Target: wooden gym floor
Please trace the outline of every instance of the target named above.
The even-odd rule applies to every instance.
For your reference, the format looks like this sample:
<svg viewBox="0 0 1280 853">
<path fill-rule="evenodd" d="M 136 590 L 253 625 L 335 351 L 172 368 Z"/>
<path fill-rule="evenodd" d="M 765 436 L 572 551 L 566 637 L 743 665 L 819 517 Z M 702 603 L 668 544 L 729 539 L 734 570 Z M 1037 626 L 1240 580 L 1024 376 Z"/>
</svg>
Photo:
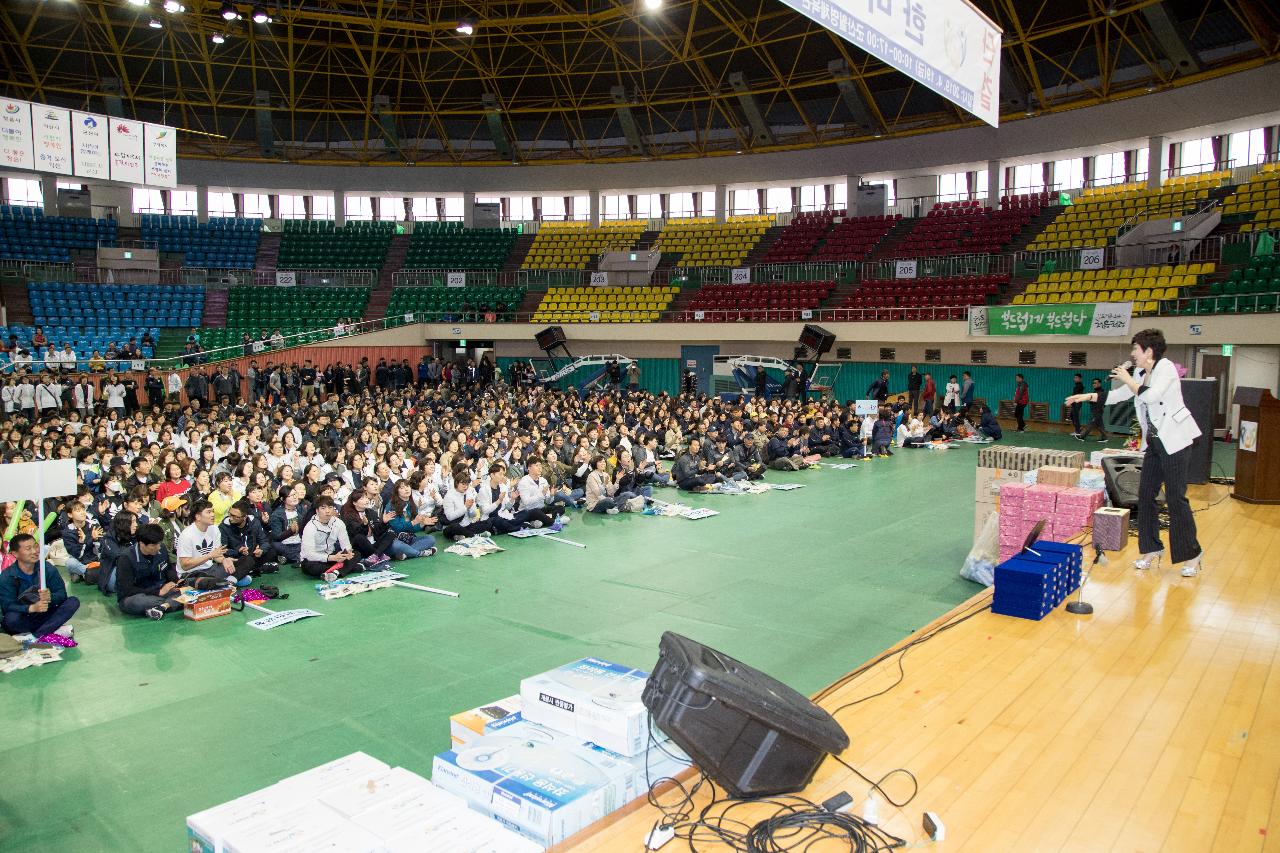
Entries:
<svg viewBox="0 0 1280 853">
<path fill-rule="evenodd" d="M 1206 562 L 1200 578 L 1184 579 L 1172 565 L 1148 572 L 1135 571 L 1136 536 L 1125 552 L 1096 567 L 1084 595 L 1096 607 L 1092 616 L 1075 616 L 1059 608 L 1039 623 L 998 616 L 983 608 L 991 594 L 982 592 L 902 642 L 978 609 L 979 614 L 911 649 L 902 660 L 906 677 L 888 692 L 835 714 L 852 741 L 843 758 L 873 780 L 900 766 L 916 774 L 921 789 L 914 801 L 899 811 L 880 801 L 881 825 L 916 847 L 930 844 L 920 826 L 923 811 L 936 812 L 948 833 L 936 849 L 954 851 L 1248 851 L 1280 848 L 1280 542 L 1280 507 L 1253 506 L 1226 498 L 1227 486 L 1207 485 L 1190 490 Z M 576 853 L 637 850 L 660 813 L 648 805 L 615 816 L 555 848 Z M 874 667 L 819 701 L 829 710 L 887 688 L 899 677 L 896 657 Z M 829 759 L 803 795 L 818 803 L 842 790 L 852 793 L 859 814 L 869 786 Z M 909 793 L 910 784 L 899 774 L 884 786 L 896 800 Z M 750 821 L 772 810 L 753 805 L 736 816 Z M 701 834 L 697 850 L 727 849 Z M 676 838 L 664 850 L 689 850 L 688 843 Z M 813 849 L 847 849 L 843 843 Z"/>
</svg>

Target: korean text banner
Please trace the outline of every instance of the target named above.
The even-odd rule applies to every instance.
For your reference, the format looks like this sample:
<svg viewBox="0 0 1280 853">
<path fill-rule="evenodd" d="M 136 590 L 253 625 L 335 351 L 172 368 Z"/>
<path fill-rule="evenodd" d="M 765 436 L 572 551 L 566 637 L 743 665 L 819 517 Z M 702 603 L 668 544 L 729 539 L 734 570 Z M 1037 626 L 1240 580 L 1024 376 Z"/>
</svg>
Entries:
<svg viewBox="0 0 1280 853">
<path fill-rule="evenodd" d="M 31 106 L 28 102 L 10 99 L 0 99 L 0 167 L 29 170 L 34 168 L 32 127 L 31 120 Z"/>
<path fill-rule="evenodd" d="M 993 126 L 999 126 L 999 97 L 1001 30 L 965 0 L 782 0 L 787 5 Z"/>
<path fill-rule="evenodd" d="M 975 307 L 970 309 L 969 336 L 1027 336 L 1050 335 L 1103 336 L 1125 336 L 1129 335 L 1133 302 L 1116 303 L 1093 303 L 1037 305 L 1015 305 L 992 307 Z"/>
<path fill-rule="evenodd" d="M 72 174 L 72 147 L 69 111 L 37 105 L 32 105 L 32 115 L 36 168 L 40 171 L 68 175 Z"/>
<path fill-rule="evenodd" d="M 143 145 L 143 123 L 116 118 L 110 118 L 110 162 L 111 180 L 142 185 L 145 181 Z"/>
<path fill-rule="evenodd" d="M 146 184 L 172 188 L 176 186 L 176 131 L 170 127 L 151 124 L 145 124 L 145 147 Z"/>
<path fill-rule="evenodd" d="M 109 164 L 108 119 L 103 116 L 73 111 L 71 115 L 73 142 L 73 156 L 74 174 L 79 177 L 94 179 L 109 179 Z"/>
</svg>

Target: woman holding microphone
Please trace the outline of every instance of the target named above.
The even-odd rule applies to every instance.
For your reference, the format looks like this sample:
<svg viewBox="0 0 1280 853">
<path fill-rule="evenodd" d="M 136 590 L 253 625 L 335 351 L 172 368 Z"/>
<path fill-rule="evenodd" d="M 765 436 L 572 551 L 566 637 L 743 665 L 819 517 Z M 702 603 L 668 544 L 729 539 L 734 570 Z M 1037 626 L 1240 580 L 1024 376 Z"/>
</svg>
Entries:
<svg viewBox="0 0 1280 853">
<path fill-rule="evenodd" d="M 1193 577 L 1199 573 L 1202 554 L 1196 535 L 1195 521 L 1186 494 L 1190 443 L 1202 433 L 1183 401 L 1179 375 L 1172 361 L 1164 357 L 1166 342 L 1161 330 L 1149 329 L 1138 332 L 1132 339 L 1131 361 L 1111 370 L 1111 378 L 1119 383 L 1100 402 L 1098 393 L 1075 394 L 1066 398 L 1066 403 L 1103 402 L 1109 405 L 1133 399 L 1142 433 L 1143 463 L 1140 480 L 1138 502 L 1139 548 L 1142 554 L 1134 566 L 1142 571 L 1157 566 L 1163 552 L 1158 515 L 1157 496 L 1163 483 L 1170 517 L 1170 550 L 1173 563 L 1183 563 L 1182 576 Z"/>
</svg>

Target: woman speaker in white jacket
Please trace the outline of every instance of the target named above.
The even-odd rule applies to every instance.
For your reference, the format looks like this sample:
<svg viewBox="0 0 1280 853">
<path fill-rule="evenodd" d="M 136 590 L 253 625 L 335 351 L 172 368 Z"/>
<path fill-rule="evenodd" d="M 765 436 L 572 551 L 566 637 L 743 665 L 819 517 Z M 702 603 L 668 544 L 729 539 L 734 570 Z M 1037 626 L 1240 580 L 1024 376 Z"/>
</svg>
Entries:
<svg viewBox="0 0 1280 853">
<path fill-rule="evenodd" d="M 1109 405 L 1133 399 L 1141 429 L 1144 455 L 1139 487 L 1138 514 L 1140 558 L 1134 567 L 1143 570 L 1157 566 L 1163 551 L 1160 535 L 1157 496 L 1163 483 L 1170 519 L 1170 550 L 1173 563 L 1183 563 L 1182 576 L 1192 577 L 1199 573 L 1202 554 L 1196 535 L 1195 519 L 1186 496 L 1187 474 L 1191 443 L 1202 433 L 1182 399 L 1180 379 L 1174 362 L 1164 357 L 1167 342 L 1159 329 L 1147 329 L 1133 336 L 1131 358 L 1133 375 L 1125 365 L 1112 369 L 1111 375 L 1118 385 L 1106 395 L 1105 403 Z M 1098 393 L 1087 393 L 1068 396 L 1066 403 L 1097 401 Z"/>
</svg>

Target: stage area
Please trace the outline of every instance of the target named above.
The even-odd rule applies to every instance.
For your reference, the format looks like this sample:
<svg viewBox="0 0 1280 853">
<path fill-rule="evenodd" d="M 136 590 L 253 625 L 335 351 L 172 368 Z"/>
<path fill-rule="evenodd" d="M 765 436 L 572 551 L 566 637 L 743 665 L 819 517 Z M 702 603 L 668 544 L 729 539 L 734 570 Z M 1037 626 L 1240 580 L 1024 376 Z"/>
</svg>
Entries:
<svg viewBox="0 0 1280 853">
<path fill-rule="evenodd" d="M 661 631 L 676 630 L 775 675 L 805 693 L 816 692 L 981 592 L 957 574 L 972 539 L 975 445 L 942 452 L 905 451 L 849 469 L 769 474 L 770 482 L 802 482 L 806 488 L 757 496 L 704 496 L 689 501 L 723 513 L 702 521 L 631 516 L 574 518 L 565 535 L 589 547 L 501 537 L 506 552 L 476 560 L 449 555 L 396 564 L 416 582 L 459 591 L 456 601 L 406 589 L 387 589 L 326 603 L 291 569 L 275 577 L 291 598 L 271 608 L 310 607 L 327 615 L 260 633 L 239 612 L 204 624 L 126 619 L 95 591 L 71 587 L 85 602 L 75 622 L 80 647 L 56 664 L 4 676 L 0 710 L 11 736 L 0 750 L 0 848 L 7 852 L 181 850 L 185 816 L 357 749 L 428 775 L 433 755 L 447 748 L 449 714 L 517 692 L 519 678 L 589 654 L 646 669 L 654 663 Z M 910 653 L 904 687 L 839 717 L 854 743 L 846 758 L 878 775 L 903 764 L 919 776 L 923 794 L 909 810 L 917 827 L 919 806 L 939 811 L 964 849 L 1157 849 L 1162 838 L 1178 849 L 1232 837 L 1222 849 L 1256 849 L 1265 844 L 1280 757 L 1275 745 L 1276 560 L 1280 511 L 1225 502 L 1202 516 L 1208 553 L 1205 577 L 1185 582 L 1168 571 L 1139 577 L 1118 559 L 1088 587 L 1099 612 L 1090 621 L 1056 613 L 1039 625 L 984 614 Z M 638 813 L 594 835 L 582 849 L 638 849 Z M 833 694 L 832 703 L 874 692 L 894 674 L 882 668 Z M 1068 437 L 1033 433 L 1011 439 L 1021 444 L 1080 448 Z M 818 775 L 821 789 L 839 790 L 848 772 L 827 764 Z M 1197 492 L 1196 508 L 1226 490 L 1219 486 Z M 1217 447 L 1228 472 L 1234 447 Z"/>
</svg>

